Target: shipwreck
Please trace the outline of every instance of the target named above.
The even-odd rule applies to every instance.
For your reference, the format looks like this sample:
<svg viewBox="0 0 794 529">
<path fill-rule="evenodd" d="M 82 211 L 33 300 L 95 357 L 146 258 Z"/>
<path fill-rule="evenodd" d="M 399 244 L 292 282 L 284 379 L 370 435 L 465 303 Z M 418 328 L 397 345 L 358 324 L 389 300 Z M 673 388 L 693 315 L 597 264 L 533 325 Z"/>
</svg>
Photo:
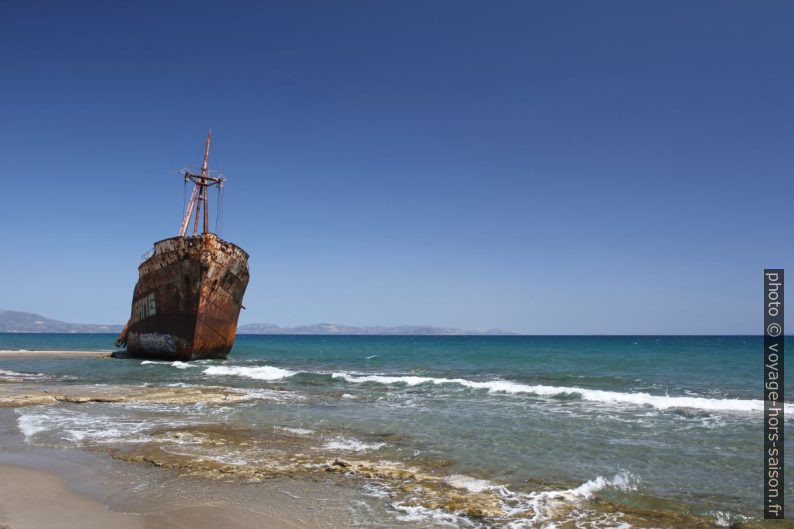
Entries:
<svg viewBox="0 0 794 529">
<path fill-rule="evenodd" d="M 218 194 L 218 208 L 220 212 L 221 191 L 226 180 L 219 172 L 209 170 L 208 165 L 212 136 L 208 131 L 200 171 L 194 172 L 185 168 L 183 172 L 185 184 L 193 183 L 192 195 L 186 205 L 178 235 L 157 242 L 138 267 L 139 276 L 133 295 L 130 319 L 116 341 L 117 346 L 125 345 L 129 355 L 186 361 L 205 358 L 226 358 L 233 345 L 244 293 L 249 280 L 248 255 L 243 249 L 210 232 L 209 199 L 210 187 L 216 187 Z M 186 235 L 193 219 L 192 235 Z M 203 230 L 199 233 L 199 222 L 203 220 Z"/>
</svg>

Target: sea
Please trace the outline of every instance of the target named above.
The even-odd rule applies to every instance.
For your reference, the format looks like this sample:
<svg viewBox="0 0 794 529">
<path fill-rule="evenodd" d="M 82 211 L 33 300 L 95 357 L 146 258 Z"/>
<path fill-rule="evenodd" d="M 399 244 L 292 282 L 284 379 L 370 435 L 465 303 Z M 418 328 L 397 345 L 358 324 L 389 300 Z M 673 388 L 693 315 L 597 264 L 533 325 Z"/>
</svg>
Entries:
<svg viewBox="0 0 794 529">
<path fill-rule="evenodd" d="M 169 445 L 171 467 L 195 470 L 199 462 L 208 462 L 207 473 L 238 468 L 248 482 L 264 474 L 308 474 L 322 480 L 342 479 L 352 494 L 350 519 L 362 527 L 606 528 L 752 525 L 762 518 L 763 466 L 762 336 L 289 336 L 239 335 L 228 359 L 179 362 L 134 359 L 62 358 L 8 358 L 0 361 L 0 372 L 64 385 L 233 388 L 246 398 L 227 404 L 154 404 L 93 402 L 17 407 L 9 417 L 25 444 L 63 450 L 98 450 L 115 456 Z M 81 334 L 0 334 L 0 350 L 112 350 L 114 336 Z M 793 396 L 790 378 L 785 381 L 786 403 Z M 792 416 L 787 409 L 785 423 L 789 428 Z M 268 470 L 245 473 L 248 467 Z"/>
</svg>

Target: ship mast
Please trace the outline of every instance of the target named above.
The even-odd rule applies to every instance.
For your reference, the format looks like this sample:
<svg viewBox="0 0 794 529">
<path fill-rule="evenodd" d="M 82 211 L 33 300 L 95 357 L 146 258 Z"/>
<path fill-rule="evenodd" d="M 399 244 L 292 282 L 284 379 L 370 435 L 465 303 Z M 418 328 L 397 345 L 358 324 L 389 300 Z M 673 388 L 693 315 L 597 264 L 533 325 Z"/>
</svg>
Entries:
<svg viewBox="0 0 794 529">
<path fill-rule="evenodd" d="M 208 168 L 208 162 L 211 143 L 211 132 L 209 129 L 205 145 L 203 161 L 200 174 L 191 173 L 187 170 L 183 171 L 185 182 L 190 181 L 194 183 L 194 188 L 192 192 L 190 200 L 186 207 L 179 233 L 179 236 L 185 236 L 189 225 L 192 212 L 195 206 L 195 217 L 193 229 L 193 237 L 197 234 L 199 223 L 200 213 L 203 205 L 203 234 L 209 233 L 209 188 L 214 185 L 222 189 L 225 179 L 220 175 L 214 176 L 210 176 Z"/>
</svg>

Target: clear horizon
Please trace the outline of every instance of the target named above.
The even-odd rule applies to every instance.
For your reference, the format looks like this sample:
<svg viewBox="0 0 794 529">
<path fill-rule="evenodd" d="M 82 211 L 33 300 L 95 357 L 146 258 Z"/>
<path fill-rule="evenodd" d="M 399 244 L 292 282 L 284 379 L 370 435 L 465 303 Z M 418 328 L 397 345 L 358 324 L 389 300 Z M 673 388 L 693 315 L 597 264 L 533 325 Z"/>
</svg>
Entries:
<svg viewBox="0 0 794 529">
<path fill-rule="evenodd" d="M 787 65 L 794 46 L 794 6 L 786 4 L 701 3 L 697 4 L 564 2 L 559 4 L 450 2 L 379 4 L 352 1 L 341 4 L 272 3 L 223 6 L 205 2 L 129 5 L 42 3 L 3 6 L 5 26 L 0 38 L 5 75 L 0 145 L 4 168 L 2 222 L 7 249 L 0 263 L 0 306 L 73 323 L 126 322 L 140 258 L 158 240 L 176 235 L 185 198 L 179 169 L 197 160 L 207 128 L 213 129 L 212 165 L 227 174 L 222 236 L 250 253 L 251 278 L 239 324 L 273 322 L 284 327 L 327 321 L 356 326 L 424 325 L 468 329 L 496 328 L 532 335 L 756 335 L 762 331 L 762 269 L 787 268 L 794 262 L 794 214 L 791 207 L 794 73 Z"/>
</svg>

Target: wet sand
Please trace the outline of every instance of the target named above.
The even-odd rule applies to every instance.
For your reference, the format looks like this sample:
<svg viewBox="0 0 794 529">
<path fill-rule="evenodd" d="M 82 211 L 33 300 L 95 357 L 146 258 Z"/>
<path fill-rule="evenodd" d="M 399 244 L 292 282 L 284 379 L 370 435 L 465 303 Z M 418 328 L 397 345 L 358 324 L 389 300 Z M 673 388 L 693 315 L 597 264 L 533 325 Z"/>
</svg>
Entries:
<svg viewBox="0 0 794 529">
<path fill-rule="evenodd" d="M 146 523 L 145 518 L 137 515 L 112 512 L 99 502 L 69 491 L 64 481 L 54 474 L 18 466 L 4 464 L 0 466 L 0 528 L 18 529 L 49 528 L 84 528 L 88 529 L 112 527 L 118 529 L 134 529 L 152 527 Z"/>
<path fill-rule="evenodd" d="M 74 491 L 71 485 L 78 477 L 74 471 L 64 471 L 68 466 L 61 465 L 56 473 L 17 464 L 1 463 L 0 468 L 0 529 L 105 529 L 111 527 L 115 529 L 215 529 L 222 527 L 241 529 L 294 529 L 318 524 L 316 518 L 307 525 L 300 512 L 291 520 L 281 512 L 265 512 L 269 509 L 236 505 L 222 500 L 213 502 L 193 498 L 188 495 L 176 502 L 171 494 L 168 502 L 149 502 L 146 497 L 127 496 L 123 507 L 115 509 L 90 495 Z M 45 457 L 37 459 L 29 454 L 24 457 L 34 467 L 44 466 L 50 461 Z M 0 459 L 4 459 L 8 454 L 2 453 Z"/>
</svg>

